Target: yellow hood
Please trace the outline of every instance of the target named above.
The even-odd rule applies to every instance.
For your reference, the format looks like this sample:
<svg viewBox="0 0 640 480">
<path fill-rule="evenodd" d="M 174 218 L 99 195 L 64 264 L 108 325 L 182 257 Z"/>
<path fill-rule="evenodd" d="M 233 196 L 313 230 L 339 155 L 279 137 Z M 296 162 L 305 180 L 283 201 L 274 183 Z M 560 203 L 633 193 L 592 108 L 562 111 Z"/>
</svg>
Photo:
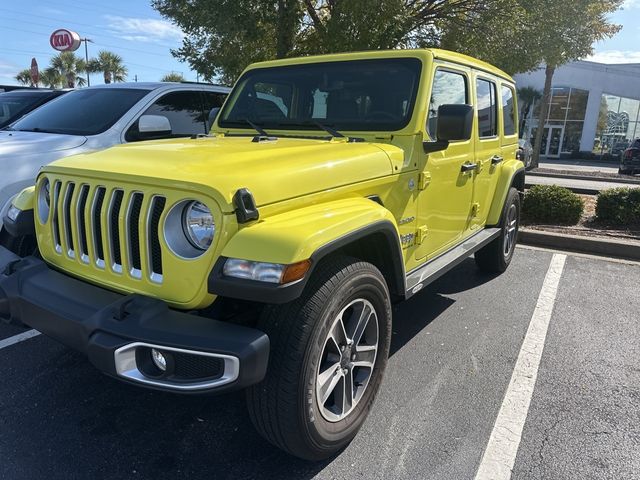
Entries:
<svg viewBox="0 0 640 480">
<path fill-rule="evenodd" d="M 153 183 L 158 180 L 209 187 L 223 203 L 220 207 L 227 213 L 233 210 L 232 197 L 239 188 L 249 188 L 259 206 L 392 174 L 398 151 L 388 156 L 389 149 L 400 150 L 388 145 L 360 142 L 349 143 L 340 139 L 331 140 L 313 139 L 279 138 L 274 141 L 253 142 L 251 137 L 218 137 L 150 141 L 116 146 L 106 150 L 64 158 L 46 167 L 43 171 L 63 171 L 68 174 L 75 174 L 68 169 L 78 169 L 78 174 L 98 178 L 107 177 L 112 179 L 124 175 L 145 183 Z"/>
</svg>

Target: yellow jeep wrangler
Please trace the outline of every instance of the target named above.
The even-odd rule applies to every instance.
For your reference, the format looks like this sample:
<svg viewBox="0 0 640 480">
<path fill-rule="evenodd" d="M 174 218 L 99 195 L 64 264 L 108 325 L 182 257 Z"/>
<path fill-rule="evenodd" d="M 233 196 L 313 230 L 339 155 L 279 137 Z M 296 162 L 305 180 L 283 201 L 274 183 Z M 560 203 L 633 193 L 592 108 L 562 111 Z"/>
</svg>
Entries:
<svg viewBox="0 0 640 480">
<path fill-rule="evenodd" d="M 518 145 L 516 96 L 513 79 L 495 67 L 465 56 L 441 50 L 395 50 L 286 59 L 250 65 L 240 78 L 217 118 L 210 135 L 130 144 L 65 159 L 43 168 L 34 186 L 18 196 L 3 223 L 15 241 L 35 234 L 37 253 L 22 257 L 0 247 L 0 318 L 28 325 L 81 352 L 102 372 L 130 383 L 156 389 L 193 394 L 245 389 L 249 413 L 258 431 L 276 446 L 305 459 L 325 459 L 346 445 L 362 426 L 382 381 L 391 337 L 392 303 L 408 298 L 473 253 L 480 269 L 502 273 L 511 261 L 517 236 L 525 166 L 515 157 Z"/>
</svg>

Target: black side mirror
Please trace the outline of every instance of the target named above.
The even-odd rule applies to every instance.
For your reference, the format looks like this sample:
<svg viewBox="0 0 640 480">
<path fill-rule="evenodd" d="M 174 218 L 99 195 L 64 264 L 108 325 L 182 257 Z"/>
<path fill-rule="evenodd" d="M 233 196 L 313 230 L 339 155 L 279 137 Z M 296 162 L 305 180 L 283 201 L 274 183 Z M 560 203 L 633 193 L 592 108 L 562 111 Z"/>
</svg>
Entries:
<svg viewBox="0 0 640 480">
<path fill-rule="evenodd" d="M 423 142 L 424 152 L 429 153 L 444 150 L 449 147 L 449 142 L 469 140 L 471 136 L 473 124 L 473 106 L 464 104 L 448 104 L 439 106 L 438 112 L 436 132 L 437 140 L 434 142 Z"/>
</svg>

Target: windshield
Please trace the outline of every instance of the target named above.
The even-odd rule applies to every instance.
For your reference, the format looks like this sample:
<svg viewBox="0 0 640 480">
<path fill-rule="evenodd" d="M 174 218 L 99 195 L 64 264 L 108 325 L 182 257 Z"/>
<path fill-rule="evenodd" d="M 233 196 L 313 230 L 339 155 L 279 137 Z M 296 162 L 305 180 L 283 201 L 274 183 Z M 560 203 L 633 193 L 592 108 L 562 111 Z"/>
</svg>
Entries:
<svg viewBox="0 0 640 480">
<path fill-rule="evenodd" d="M 274 128 L 301 130 L 318 130 L 318 123 L 338 130 L 357 131 L 394 131 L 405 127 L 410 120 L 420 80 L 421 62 L 415 58 L 394 58 L 305 64 L 250 70 L 239 80 L 231 99 L 225 106 L 219 121 L 220 127 L 233 128 L 250 128 L 247 120 L 265 129 Z"/>
<path fill-rule="evenodd" d="M 97 89 L 87 89 L 70 92 L 57 99 L 46 104 L 27 115 L 13 124 L 11 129 L 25 131 L 32 131 L 73 135 L 95 135 L 103 132 L 108 129 L 137 102 L 150 91 L 144 89 L 106 88 Z"/>
<path fill-rule="evenodd" d="M 0 95 L 0 128 L 5 126 L 17 118 L 24 113 L 28 111 L 41 101 L 43 97 L 38 95 L 32 95 L 28 94 L 22 95 L 12 93 L 10 94 Z"/>
</svg>

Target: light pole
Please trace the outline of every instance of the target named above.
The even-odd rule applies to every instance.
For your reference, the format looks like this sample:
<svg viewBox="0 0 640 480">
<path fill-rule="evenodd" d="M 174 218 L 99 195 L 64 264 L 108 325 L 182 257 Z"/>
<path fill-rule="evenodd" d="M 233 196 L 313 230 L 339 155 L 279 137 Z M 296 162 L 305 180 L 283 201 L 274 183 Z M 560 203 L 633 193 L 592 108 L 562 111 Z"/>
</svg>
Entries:
<svg viewBox="0 0 640 480">
<path fill-rule="evenodd" d="M 85 60 L 86 64 L 85 69 L 86 67 L 87 86 L 90 86 L 90 81 L 88 65 L 89 60 L 88 57 L 88 45 L 87 47 L 88 42 L 95 43 L 90 39 L 85 37 L 85 38 L 80 39 L 81 42 L 84 42 L 85 50 Z"/>
</svg>

